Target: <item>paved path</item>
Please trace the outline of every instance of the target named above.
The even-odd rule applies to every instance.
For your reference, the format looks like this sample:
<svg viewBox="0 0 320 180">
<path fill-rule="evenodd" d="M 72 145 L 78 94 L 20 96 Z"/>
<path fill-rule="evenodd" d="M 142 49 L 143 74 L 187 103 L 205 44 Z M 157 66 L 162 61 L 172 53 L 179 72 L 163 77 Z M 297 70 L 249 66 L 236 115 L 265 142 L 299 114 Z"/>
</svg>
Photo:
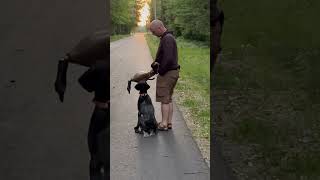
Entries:
<svg viewBox="0 0 320 180">
<path fill-rule="evenodd" d="M 133 88 L 131 94 L 127 93 L 126 88 L 128 79 L 136 72 L 149 70 L 152 59 L 146 42 L 144 38 L 143 34 L 135 34 L 134 36 L 111 43 L 111 117 L 111 180 L 209 180 L 209 169 L 201 155 L 199 150 L 188 129 L 179 110 L 174 105 L 173 130 L 168 132 L 161 132 L 156 136 L 145 138 L 138 134 L 135 134 L 133 128 L 136 124 L 137 120 L 137 106 L 138 92 Z M 159 122 L 160 118 L 160 104 L 155 102 L 155 80 L 148 83 L 151 87 L 148 92 L 152 99 L 156 110 L 156 117 Z M 134 87 L 135 83 L 131 86 Z"/>
<path fill-rule="evenodd" d="M 73 65 L 69 66 L 67 91 L 65 97 L 65 102 L 61 105 L 53 88 L 58 58 L 62 56 L 84 36 L 96 30 L 105 28 L 107 11 L 105 0 L 97 0 L 93 1 L 81 0 L 74 1 L 70 0 L 32 0 L 28 1 L 14 0 L 2 0 L 0 8 L 0 59 L 1 63 L 0 82 L 0 180 L 88 180 L 88 154 L 86 138 L 89 121 L 93 107 L 90 101 L 92 96 L 84 91 L 76 81 L 85 68 Z"/>
</svg>

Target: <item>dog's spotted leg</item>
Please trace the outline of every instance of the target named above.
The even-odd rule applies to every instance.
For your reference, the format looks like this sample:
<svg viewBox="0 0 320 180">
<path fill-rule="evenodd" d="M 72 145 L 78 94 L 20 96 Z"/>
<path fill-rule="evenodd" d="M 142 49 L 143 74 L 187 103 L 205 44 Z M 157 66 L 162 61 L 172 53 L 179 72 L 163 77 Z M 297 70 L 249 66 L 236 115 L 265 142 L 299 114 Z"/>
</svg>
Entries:
<svg viewBox="0 0 320 180">
<path fill-rule="evenodd" d="M 136 127 L 134 127 L 135 133 L 140 133 L 141 135 L 141 131 L 139 129 L 140 126 L 141 128 L 139 119 L 141 115 L 142 114 L 138 113 L 138 121 Z"/>
<path fill-rule="evenodd" d="M 150 133 L 143 131 L 143 137 L 145 138 L 146 137 L 150 137 L 151 136 Z"/>
<path fill-rule="evenodd" d="M 139 128 L 140 127 L 134 127 L 135 133 L 140 133 Z"/>
<path fill-rule="evenodd" d="M 153 129 L 150 134 L 150 136 L 156 135 L 155 134 L 154 130 Z"/>
</svg>

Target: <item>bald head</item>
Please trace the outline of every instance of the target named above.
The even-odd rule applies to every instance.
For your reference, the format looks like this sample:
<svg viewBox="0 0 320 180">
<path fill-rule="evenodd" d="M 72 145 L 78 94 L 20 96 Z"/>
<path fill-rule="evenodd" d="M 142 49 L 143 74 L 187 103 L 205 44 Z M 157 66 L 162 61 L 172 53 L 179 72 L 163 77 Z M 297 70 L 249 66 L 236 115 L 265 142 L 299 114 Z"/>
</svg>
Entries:
<svg viewBox="0 0 320 180">
<path fill-rule="evenodd" d="M 149 30 L 150 28 L 150 30 L 154 35 L 159 37 L 167 30 L 164 25 L 162 21 L 158 20 L 153 20 L 150 24 Z"/>
<path fill-rule="evenodd" d="M 150 25 L 150 28 L 155 28 L 164 27 L 163 22 L 159 20 L 153 20 Z"/>
</svg>

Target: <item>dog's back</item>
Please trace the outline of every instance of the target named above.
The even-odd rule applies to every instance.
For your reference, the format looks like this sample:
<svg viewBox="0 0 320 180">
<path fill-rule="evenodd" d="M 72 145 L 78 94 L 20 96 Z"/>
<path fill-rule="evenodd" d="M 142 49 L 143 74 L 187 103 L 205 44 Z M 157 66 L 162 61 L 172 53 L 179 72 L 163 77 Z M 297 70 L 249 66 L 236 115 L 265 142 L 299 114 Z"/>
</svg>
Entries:
<svg viewBox="0 0 320 180">
<path fill-rule="evenodd" d="M 154 111 L 154 107 L 152 103 L 152 101 L 149 95 L 148 94 L 144 94 L 139 96 L 138 104 L 139 118 L 140 118 L 139 120 L 142 126 L 142 129 L 152 129 L 156 128 L 156 121 Z M 143 127 L 144 126 L 146 127 Z"/>
</svg>

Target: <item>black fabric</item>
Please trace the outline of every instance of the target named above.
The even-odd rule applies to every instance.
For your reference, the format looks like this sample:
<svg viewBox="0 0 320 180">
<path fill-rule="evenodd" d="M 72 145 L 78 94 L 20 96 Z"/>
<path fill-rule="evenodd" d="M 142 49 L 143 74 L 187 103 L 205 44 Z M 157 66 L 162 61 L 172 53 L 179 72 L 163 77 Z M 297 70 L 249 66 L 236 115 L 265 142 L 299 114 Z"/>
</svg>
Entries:
<svg viewBox="0 0 320 180">
<path fill-rule="evenodd" d="M 109 101 L 110 97 L 110 52 L 109 37 L 107 31 L 101 31 L 92 34 L 82 39 L 67 55 L 61 62 L 59 60 L 57 76 L 55 84 L 55 89 L 58 94 L 61 101 L 63 101 L 65 89 L 66 89 L 66 79 L 68 63 L 73 63 L 85 66 L 90 68 L 77 80 L 83 88 L 89 92 L 94 92 L 94 101 L 98 101 L 104 103 Z M 89 173 L 90 171 L 90 180 L 101 179 L 110 179 L 110 167 L 109 163 L 110 157 L 110 131 L 109 127 L 110 119 L 110 113 L 109 109 L 101 109 L 96 106 L 91 118 L 87 137 L 90 156 Z M 104 170 L 104 178 L 102 174 L 102 167 Z"/>
<path fill-rule="evenodd" d="M 179 68 L 180 67 L 178 63 L 178 55 L 176 42 L 174 37 L 172 33 L 172 31 L 165 31 L 161 37 L 161 38 L 158 50 L 156 55 L 155 62 L 157 62 L 160 64 L 159 67 L 158 72 L 160 75 L 164 75 L 167 72 L 171 70 L 175 70 Z"/>
<path fill-rule="evenodd" d="M 78 81 L 83 88 L 87 91 L 89 92 L 93 92 L 95 89 L 95 84 L 97 84 L 97 82 L 95 76 L 94 68 L 89 68 L 87 71 L 82 74 L 78 80 Z"/>
<path fill-rule="evenodd" d="M 80 84 L 83 88 L 89 92 L 94 92 L 95 94 L 94 101 L 105 102 L 109 101 L 110 91 L 110 71 L 109 62 L 108 62 L 104 60 L 99 60 L 101 61 L 98 61 L 85 72 L 78 80 Z"/>
<path fill-rule="evenodd" d="M 102 168 L 103 168 L 105 172 L 105 176 L 109 176 L 110 167 L 109 163 L 110 157 L 110 137 L 109 130 L 110 112 L 109 108 L 107 109 L 103 109 L 96 107 L 95 108 L 91 118 L 88 133 L 88 146 L 90 154 L 90 162 L 89 166 L 90 172 L 90 176 L 91 178 L 96 177 L 94 178 L 101 176 L 102 178 L 102 171 L 101 173 Z M 101 133 L 105 135 L 106 136 L 101 136 Z M 102 142 L 108 142 L 106 143 L 100 143 Z"/>
</svg>

